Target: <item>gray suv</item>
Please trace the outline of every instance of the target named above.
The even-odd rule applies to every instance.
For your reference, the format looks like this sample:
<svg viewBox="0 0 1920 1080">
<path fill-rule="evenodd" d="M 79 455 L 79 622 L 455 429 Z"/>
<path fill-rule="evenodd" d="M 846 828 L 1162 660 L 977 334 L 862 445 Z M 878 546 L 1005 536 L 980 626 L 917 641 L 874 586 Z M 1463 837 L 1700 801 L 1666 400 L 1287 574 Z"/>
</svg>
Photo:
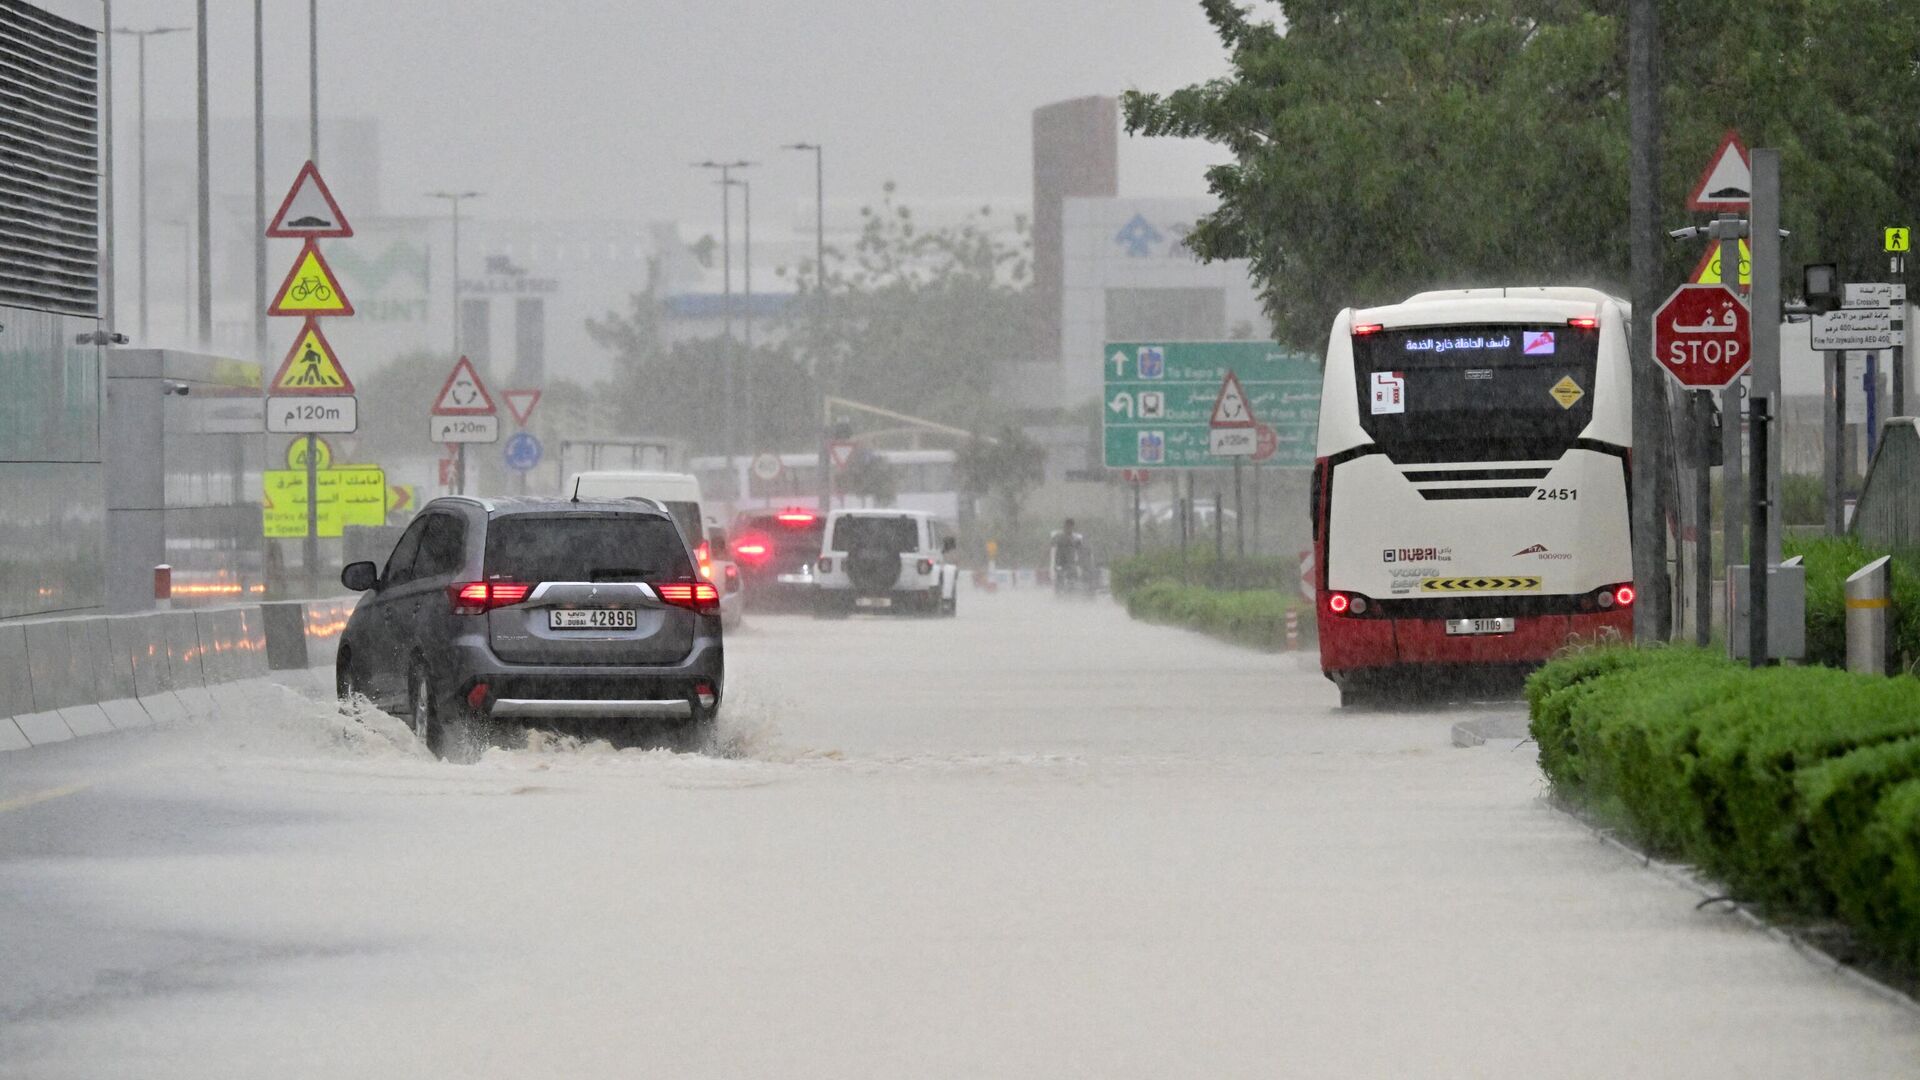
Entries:
<svg viewBox="0 0 1920 1080">
<path fill-rule="evenodd" d="M 638 742 L 665 723 L 682 746 L 706 745 L 721 704 L 724 664 L 719 594 L 695 569 L 694 560 L 670 512 L 651 500 L 569 501 L 560 499 L 447 497 L 429 503 L 402 534 L 384 568 L 362 561 L 345 566 L 340 580 L 363 595 L 342 634 L 335 671 L 339 693 L 361 692 L 385 709 L 405 715 L 422 742 L 442 758 L 472 760 L 497 728 L 591 726 L 618 744 Z"/>
</svg>

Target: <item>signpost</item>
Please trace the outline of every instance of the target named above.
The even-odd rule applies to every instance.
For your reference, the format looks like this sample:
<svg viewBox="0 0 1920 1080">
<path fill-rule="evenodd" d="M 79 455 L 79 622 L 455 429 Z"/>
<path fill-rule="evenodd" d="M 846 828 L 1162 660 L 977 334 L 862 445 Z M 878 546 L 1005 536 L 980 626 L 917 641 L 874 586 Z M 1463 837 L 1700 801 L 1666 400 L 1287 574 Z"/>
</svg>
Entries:
<svg viewBox="0 0 1920 1080">
<path fill-rule="evenodd" d="M 509 389 L 502 392 L 502 396 L 505 400 L 509 411 L 518 426 L 522 427 L 526 426 L 533 410 L 541 399 L 542 391 L 538 389 Z"/>
<path fill-rule="evenodd" d="M 1810 332 L 1811 347 L 1817 350 L 1884 349 L 1893 347 L 1892 308 L 1878 307 L 1846 308 L 1812 316 Z"/>
<path fill-rule="evenodd" d="M 455 494 L 465 493 L 465 444 L 474 442 L 491 443 L 499 440 L 499 426 L 496 406 L 483 381 L 467 357 L 462 356 L 453 367 L 431 411 L 429 437 L 433 442 L 457 445 L 451 485 Z"/>
<path fill-rule="evenodd" d="M 1751 205 L 1754 186 L 1749 154 L 1736 132 L 1728 130 L 1688 198 L 1687 205 L 1690 210 L 1705 212 L 1725 211 L 1740 212 L 1748 210 Z"/>
<path fill-rule="evenodd" d="M 542 444 L 532 433 L 521 431 L 511 436 L 506 442 L 503 455 L 505 465 L 511 470 L 521 473 L 524 481 L 524 474 L 538 466 L 542 456 Z"/>
<path fill-rule="evenodd" d="M 837 470 L 844 470 L 851 460 L 855 447 L 853 442 L 846 440 L 834 440 L 829 443 L 829 453 L 833 467 Z"/>
<path fill-rule="evenodd" d="M 279 539 L 307 537 L 310 514 L 321 538 L 340 538 L 345 526 L 377 526 L 385 523 L 390 494 L 383 469 L 373 465 L 354 465 L 308 471 L 304 469 L 266 470 L 263 474 L 262 524 L 264 537 Z M 308 500 L 307 492 L 318 488 L 318 501 Z"/>
<path fill-rule="evenodd" d="M 269 316 L 304 316 L 303 328 L 266 391 L 265 420 L 269 433 L 306 433 L 304 476 L 295 471 L 302 481 L 298 500 L 289 497 L 283 476 L 278 500 L 273 499 L 273 472 L 263 475 L 263 526 L 268 536 L 304 536 L 303 570 L 312 583 L 318 569 L 318 539 L 326 526 L 337 537 L 344 522 L 322 517 L 322 505 L 347 505 L 343 497 L 329 504 L 323 475 L 345 477 L 345 470 L 320 471 L 316 432 L 347 433 L 357 431 L 357 400 L 352 382 L 314 318 L 355 314 L 316 244 L 320 237 L 352 237 L 353 230 L 311 159 L 304 163 L 264 234 L 269 237 L 304 239 L 302 250 L 267 310 Z M 287 534 L 287 509 L 275 513 L 275 506 L 296 505 L 304 510 L 304 528 Z M 354 524 L 383 524 L 385 519 L 385 481 L 378 469 L 377 516 Z"/>
<path fill-rule="evenodd" d="M 1219 467 L 1223 456 L 1256 456 L 1261 448 L 1261 423 L 1273 430 L 1271 463 L 1285 469 L 1311 469 L 1318 417 L 1321 375 L 1315 360 L 1267 341 L 1217 342 L 1111 343 L 1104 348 L 1104 465 L 1118 469 L 1153 468 L 1193 469 Z M 1215 425 L 1216 411 L 1232 407 L 1227 384 L 1230 376 L 1247 423 L 1238 424 L 1239 413 L 1220 415 L 1225 424 Z"/>
</svg>

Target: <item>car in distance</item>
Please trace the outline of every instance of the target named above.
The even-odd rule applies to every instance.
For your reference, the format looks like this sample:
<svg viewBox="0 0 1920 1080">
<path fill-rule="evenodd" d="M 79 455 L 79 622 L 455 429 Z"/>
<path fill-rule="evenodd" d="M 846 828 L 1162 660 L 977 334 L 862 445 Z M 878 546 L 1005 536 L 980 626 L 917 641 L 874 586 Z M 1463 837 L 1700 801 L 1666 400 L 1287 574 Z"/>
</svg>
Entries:
<svg viewBox="0 0 1920 1080">
<path fill-rule="evenodd" d="M 882 509 L 844 509 L 829 514 L 822 550 L 815 565 L 815 612 L 822 617 L 839 617 L 861 610 L 954 615 L 957 609 L 958 568 L 947 559 L 958 544 L 946 525 L 924 512 Z"/>
<path fill-rule="evenodd" d="M 358 691 L 389 711 L 403 714 L 419 738 L 440 757 L 471 761 L 499 727 L 595 728 L 617 744 L 633 744 L 662 730 L 690 748 L 708 742 L 724 696 L 724 655 L 718 588 L 702 576 L 669 510 L 652 501 L 455 497 L 432 500 L 402 533 L 384 567 L 363 560 L 344 567 L 340 580 L 363 594 L 341 636 L 336 663 L 336 688 L 342 696 Z"/>
<path fill-rule="evenodd" d="M 821 553 L 826 517 L 804 508 L 750 510 L 736 516 L 732 533 L 732 553 L 744 579 L 748 605 L 756 610 L 801 610 L 813 600 L 815 592 L 814 566 Z"/>
<path fill-rule="evenodd" d="M 699 574 L 720 588 L 722 620 L 727 628 L 738 627 L 744 616 L 746 596 L 739 570 L 729 557 L 724 535 L 706 512 L 699 478 L 687 473 L 627 470 L 603 470 L 575 473 L 568 478 L 563 488 L 564 495 L 585 498 L 618 499 L 643 498 L 654 500 L 667 508 L 681 528 L 694 555 Z"/>
</svg>

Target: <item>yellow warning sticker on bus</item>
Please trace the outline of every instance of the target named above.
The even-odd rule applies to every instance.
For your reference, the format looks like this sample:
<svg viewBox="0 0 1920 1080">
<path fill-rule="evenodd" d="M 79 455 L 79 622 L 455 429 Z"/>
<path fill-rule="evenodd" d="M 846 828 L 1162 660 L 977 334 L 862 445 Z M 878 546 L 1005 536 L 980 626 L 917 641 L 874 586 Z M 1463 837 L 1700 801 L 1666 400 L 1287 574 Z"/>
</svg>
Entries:
<svg viewBox="0 0 1920 1080">
<path fill-rule="evenodd" d="M 1584 390 L 1569 376 L 1564 377 L 1550 388 L 1550 393 L 1563 409 L 1571 409 L 1584 395 Z"/>
<path fill-rule="evenodd" d="M 1536 576 L 1517 577 L 1426 578 L 1420 582 L 1420 591 L 1427 593 L 1486 592 L 1519 592 L 1538 591 L 1541 587 L 1542 579 Z"/>
</svg>

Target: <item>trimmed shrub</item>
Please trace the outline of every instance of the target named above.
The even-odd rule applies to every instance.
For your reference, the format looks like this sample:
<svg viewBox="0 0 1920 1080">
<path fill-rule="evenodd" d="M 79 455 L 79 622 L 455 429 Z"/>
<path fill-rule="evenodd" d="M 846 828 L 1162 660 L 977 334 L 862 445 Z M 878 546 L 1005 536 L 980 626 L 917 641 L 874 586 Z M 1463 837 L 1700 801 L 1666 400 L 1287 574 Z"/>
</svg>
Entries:
<svg viewBox="0 0 1920 1080">
<path fill-rule="evenodd" d="M 1305 602 L 1296 596 L 1273 590 L 1222 591 L 1163 580 L 1140 585 L 1125 598 L 1129 614 L 1144 621 L 1184 626 L 1229 641 L 1271 651 L 1285 650 L 1287 613 L 1299 613 L 1298 628 L 1303 643 L 1313 640 L 1314 624 Z"/>
<path fill-rule="evenodd" d="M 1806 569 L 1807 608 L 1806 613 L 1807 662 L 1832 667 L 1845 668 L 1845 627 L 1844 582 L 1848 576 L 1884 553 L 1868 548 L 1855 536 L 1835 538 L 1788 539 L 1782 544 L 1785 556 L 1801 555 Z M 1891 652 L 1901 667 L 1909 667 L 1920 658 L 1920 575 L 1898 558 L 1890 566 L 1890 583 L 1894 606 L 1889 638 Z"/>
<path fill-rule="evenodd" d="M 1110 567 L 1112 592 L 1123 601 L 1134 591 L 1152 582 L 1165 581 L 1229 590 L 1267 590 L 1298 595 L 1298 560 L 1279 556 L 1215 559 L 1210 545 L 1190 547 L 1185 559 L 1177 549 L 1148 552 L 1136 558 L 1115 561 Z"/>
</svg>

